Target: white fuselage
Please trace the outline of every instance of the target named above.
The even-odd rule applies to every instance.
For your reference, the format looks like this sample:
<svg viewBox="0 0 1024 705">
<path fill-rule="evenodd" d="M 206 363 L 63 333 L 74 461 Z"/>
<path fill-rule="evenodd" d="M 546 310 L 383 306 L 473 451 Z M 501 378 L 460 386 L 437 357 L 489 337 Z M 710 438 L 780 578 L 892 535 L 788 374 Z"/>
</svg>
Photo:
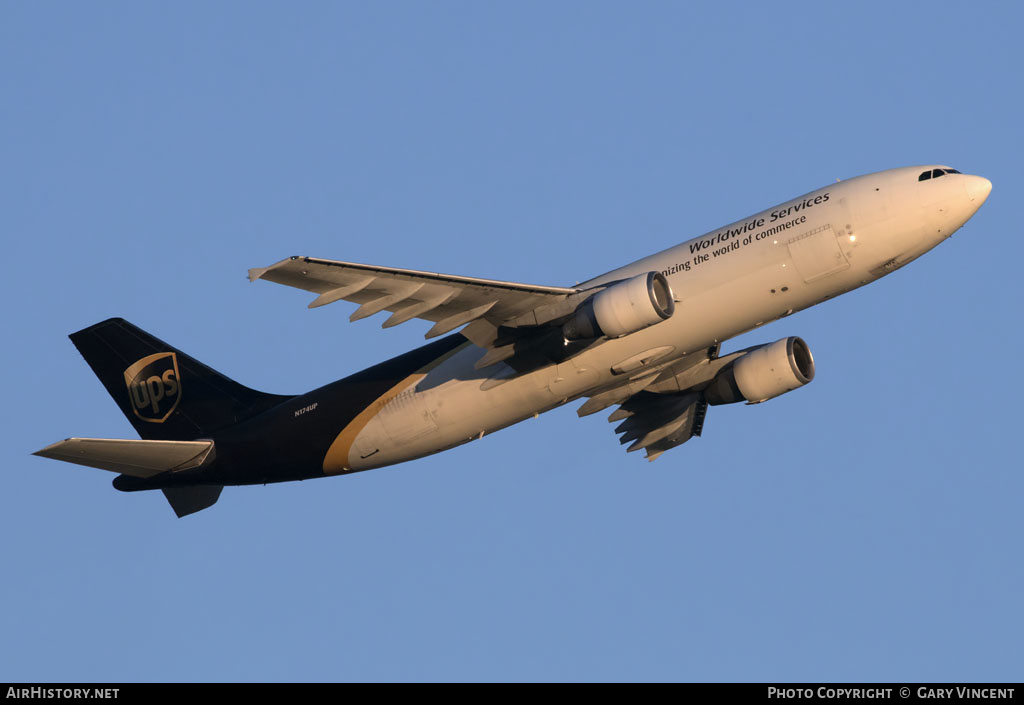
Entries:
<svg viewBox="0 0 1024 705">
<path fill-rule="evenodd" d="M 427 455 L 470 441 L 565 403 L 673 363 L 754 328 L 872 282 L 935 247 L 965 223 L 987 197 L 991 185 L 983 177 L 954 174 L 919 182 L 919 174 L 932 167 L 921 166 L 889 170 L 835 183 L 597 277 L 578 286 L 583 289 L 655 270 L 667 275 L 678 303 L 672 318 L 635 333 L 596 344 L 567 361 L 519 375 L 502 363 L 478 371 L 474 365 L 487 351 L 468 342 L 433 367 L 422 370 L 383 398 L 350 430 L 348 442 L 325 461 L 324 472 L 330 474 L 375 468 Z"/>
</svg>

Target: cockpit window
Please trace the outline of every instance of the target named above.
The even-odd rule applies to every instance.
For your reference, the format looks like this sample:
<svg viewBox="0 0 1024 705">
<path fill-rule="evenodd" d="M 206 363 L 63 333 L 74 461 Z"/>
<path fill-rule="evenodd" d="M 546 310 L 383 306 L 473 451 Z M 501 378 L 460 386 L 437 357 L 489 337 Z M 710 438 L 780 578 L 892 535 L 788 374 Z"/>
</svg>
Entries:
<svg viewBox="0 0 1024 705">
<path fill-rule="evenodd" d="M 928 171 L 922 172 L 919 176 L 919 181 L 924 181 L 933 178 L 938 178 L 947 174 L 962 174 L 958 170 L 952 169 L 940 169 L 936 168 Z"/>
</svg>

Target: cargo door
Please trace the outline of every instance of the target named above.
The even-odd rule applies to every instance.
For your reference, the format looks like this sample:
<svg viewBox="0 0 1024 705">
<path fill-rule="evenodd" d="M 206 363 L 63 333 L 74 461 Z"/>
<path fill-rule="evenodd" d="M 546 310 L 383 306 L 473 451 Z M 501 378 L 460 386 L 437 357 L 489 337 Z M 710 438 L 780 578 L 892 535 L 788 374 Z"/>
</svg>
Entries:
<svg viewBox="0 0 1024 705">
<path fill-rule="evenodd" d="M 795 267 L 806 283 L 810 283 L 846 269 L 850 266 L 849 262 L 840 247 L 836 234 L 831 225 L 825 225 L 795 237 L 789 241 L 788 248 Z"/>
</svg>

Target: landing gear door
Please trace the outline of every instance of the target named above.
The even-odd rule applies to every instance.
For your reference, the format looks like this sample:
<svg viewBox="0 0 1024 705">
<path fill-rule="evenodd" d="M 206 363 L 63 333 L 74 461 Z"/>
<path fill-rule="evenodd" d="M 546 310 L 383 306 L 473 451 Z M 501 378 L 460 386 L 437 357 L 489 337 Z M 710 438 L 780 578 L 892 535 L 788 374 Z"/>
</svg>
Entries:
<svg viewBox="0 0 1024 705">
<path fill-rule="evenodd" d="M 846 269 L 850 266 L 849 262 L 840 247 L 835 233 L 831 225 L 825 225 L 795 237 L 789 241 L 788 246 L 793 263 L 805 282 L 810 283 Z"/>
</svg>

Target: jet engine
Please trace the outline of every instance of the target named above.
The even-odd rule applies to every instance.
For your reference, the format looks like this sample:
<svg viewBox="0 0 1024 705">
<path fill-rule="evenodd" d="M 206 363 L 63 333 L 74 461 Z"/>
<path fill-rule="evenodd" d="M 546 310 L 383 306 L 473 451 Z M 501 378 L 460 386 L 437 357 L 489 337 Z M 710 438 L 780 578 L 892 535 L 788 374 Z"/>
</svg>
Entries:
<svg viewBox="0 0 1024 705">
<path fill-rule="evenodd" d="M 651 271 L 613 284 L 591 297 L 579 307 L 571 319 L 562 328 L 565 339 L 570 341 L 591 340 L 604 336 L 610 338 L 621 337 L 649 327 L 671 317 L 675 310 L 674 296 L 667 279 L 662 273 Z"/>
<path fill-rule="evenodd" d="M 744 401 L 755 403 L 765 401 L 805 385 L 814 378 L 815 370 L 813 358 L 806 343 L 800 337 L 790 337 L 752 349 L 738 358 L 719 372 L 704 392 L 705 398 L 710 405 L 726 404 Z"/>
</svg>

